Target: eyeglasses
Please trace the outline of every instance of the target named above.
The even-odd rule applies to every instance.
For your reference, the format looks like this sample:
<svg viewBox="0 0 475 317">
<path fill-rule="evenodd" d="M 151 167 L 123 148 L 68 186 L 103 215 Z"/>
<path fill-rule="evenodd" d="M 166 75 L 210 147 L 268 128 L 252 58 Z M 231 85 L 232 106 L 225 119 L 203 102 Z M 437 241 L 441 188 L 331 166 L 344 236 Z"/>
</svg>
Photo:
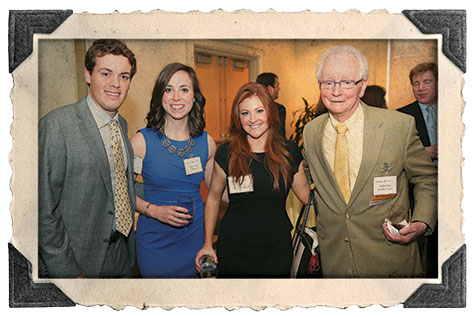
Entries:
<svg viewBox="0 0 475 317">
<path fill-rule="evenodd" d="M 337 84 L 343 89 L 351 89 L 353 88 L 363 80 L 364 79 L 361 79 L 357 81 L 351 80 L 343 80 L 338 82 L 331 80 L 320 82 L 320 85 L 322 89 L 330 89 L 334 88 Z"/>
</svg>

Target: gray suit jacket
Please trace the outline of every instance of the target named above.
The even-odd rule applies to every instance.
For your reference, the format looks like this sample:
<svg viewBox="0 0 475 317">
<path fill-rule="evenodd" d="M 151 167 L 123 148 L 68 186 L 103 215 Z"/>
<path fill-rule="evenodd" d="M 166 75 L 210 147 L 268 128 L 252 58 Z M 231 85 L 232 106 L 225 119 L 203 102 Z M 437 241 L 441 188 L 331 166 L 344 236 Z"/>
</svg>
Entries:
<svg viewBox="0 0 475 317">
<path fill-rule="evenodd" d="M 86 98 L 77 103 L 53 110 L 40 120 L 39 124 L 38 193 L 39 197 L 39 252 L 40 270 L 45 267 L 47 277 L 58 278 L 76 277 L 80 274 L 90 277 L 100 277 L 100 273 L 108 246 L 114 218 L 114 203 L 109 165 L 106 152 L 96 123 L 87 105 Z M 119 120 L 128 154 L 127 178 L 132 210 L 135 210 L 135 197 L 133 171 L 133 152 L 127 136 L 127 122 L 119 115 Z M 127 261 L 131 271 L 135 260 L 135 234 L 133 228 L 127 240 L 128 254 Z"/>
<path fill-rule="evenodd" d="M 417 243 L 413 242 L 408 245 L 401 245 L 387 241 L 382 231 L 384 219 L 394 213 L 412 214 L 412 221 L 423 221 L 433 229 L 437 219 L 437 170 L 418 137 L 413 117 L 391 110 L 370 107 L 363 104 L 364 116 L 364 140 L 361 166 L 348 204 L 346 204 L 333 173 L 324 155 L 322 141 L 324 130 L 329 114 L 323 114 L 306 125 L 304 131 L 304 154 L 312 180 L 315 184 L 318 192 L 317 199 L 318 214 L 317 225 L 322 261 L 322 270 L 325 277 L 415 277 L 421 273 L 421 265 Z M 374 178 L 380 176 L 397 176 L 397 195 L 391 199 L 376 205 L 370 205 L 373 194 Z M 408 182 L 414 183 L 415 204 L 414 210 L 410 212 L 408 189 Z"/>
</svg>

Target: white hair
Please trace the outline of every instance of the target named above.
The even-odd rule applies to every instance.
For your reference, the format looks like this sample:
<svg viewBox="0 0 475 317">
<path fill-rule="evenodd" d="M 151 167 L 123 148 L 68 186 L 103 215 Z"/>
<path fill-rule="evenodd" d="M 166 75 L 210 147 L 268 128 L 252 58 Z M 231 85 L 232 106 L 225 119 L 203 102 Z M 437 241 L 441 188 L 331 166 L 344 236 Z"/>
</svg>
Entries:
<svg viewBox="0 0 475 317">
<path fill-rule="evenodd" d="M 368 78 L 368 66 L 366 58 L 359 50 L 352 46 L 336 46 L 329 49 L 323 53 L 320 59 L 321 62 L 317 71 L 317 80 L 320 81 L 321 72 L 324 64 L 325 64 L 327 58 L 332 55 L 339 53 L 344 53 L 352 55 L 357 59 L 359 65 L 360 73 L 360 79 L 367 80 Z"/>
</svg>

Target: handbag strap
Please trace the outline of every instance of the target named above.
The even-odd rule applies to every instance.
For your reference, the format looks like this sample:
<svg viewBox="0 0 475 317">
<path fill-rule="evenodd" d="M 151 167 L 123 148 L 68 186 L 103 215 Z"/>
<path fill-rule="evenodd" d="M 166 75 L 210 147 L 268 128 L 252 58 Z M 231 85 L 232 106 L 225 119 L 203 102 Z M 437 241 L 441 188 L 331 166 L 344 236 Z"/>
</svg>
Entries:
<svg viewBox="0 0 475 317">
<path fill-rule="evenodd" d="M 318 213 L 316 199 L 315 195 L 312 189 L 312 194 L 311 196 L 312 200 L 312 204 L 314 208 L 315 217 L 315 221 L 317 221 L 317 217 Z"/>
<path fill-rule="evenodd" d="M 315 214 L 316 216 L 317 214 L 316 203 L 315 199 L 314 192 L 313 190 L 310 190 L 310 192 L 307 204 L 302 206 L 301 210 L 296 223 L 296 229 L 293 235 L 297 234 L 298 236 L 302 236 L 304 232 L 305 228 L 308 218 L 310 207 L 312 205 L 314 206 Z M 303 220 L 301 224 L 299 223 L 302 219 L 303 216 Z M 300 227 L 299 229 L 299 225 L 301 225 Z"/>
<path fill-rule="evenodd" d="M 302 218 L 305 211 L 305 209 L 307 205 L 302 205 L 301 209 L 300 211 L 295 225 L 296 225 L 297 228 Z"/>
</svg>

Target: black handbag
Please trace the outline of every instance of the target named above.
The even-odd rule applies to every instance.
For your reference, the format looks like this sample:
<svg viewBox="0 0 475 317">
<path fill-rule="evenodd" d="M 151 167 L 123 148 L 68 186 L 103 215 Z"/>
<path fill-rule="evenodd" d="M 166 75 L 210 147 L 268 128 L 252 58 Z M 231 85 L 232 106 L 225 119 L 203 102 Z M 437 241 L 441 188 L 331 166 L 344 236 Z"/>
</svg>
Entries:
<svg viewBox="0 0 475 317">
<path fill-rule="evenodd" d="M 309 216 L 310 206 L 314 206 L 315 215 L 315 219 L 317 219 L 317 209 L 314 191 L 311 189 L 307 205 L 303 205 L 296 223 L 296 228 L 292 239 L 293 259 L 291 269 L 291 278 L 321 278 L 322 276 L 321 260 L 316 227 L 307 227 L 306 224 Z"/>
</svg>

